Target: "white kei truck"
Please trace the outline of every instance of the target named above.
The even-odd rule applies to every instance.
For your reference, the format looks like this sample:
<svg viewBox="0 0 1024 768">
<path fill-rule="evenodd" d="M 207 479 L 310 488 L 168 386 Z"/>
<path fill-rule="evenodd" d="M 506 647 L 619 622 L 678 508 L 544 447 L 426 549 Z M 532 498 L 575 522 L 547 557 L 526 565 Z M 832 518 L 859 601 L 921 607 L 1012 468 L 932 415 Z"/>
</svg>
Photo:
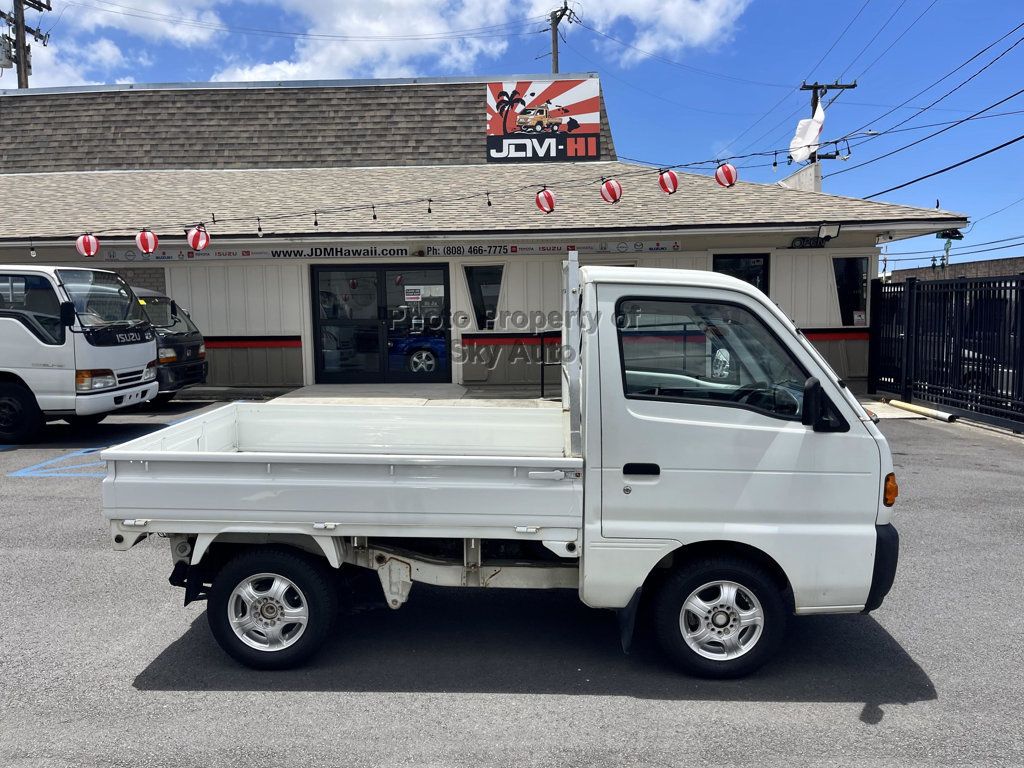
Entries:
<svg viewBox="0 0 1024 768">
<path fill-rule="evenodd" d="M 105 451 L 104 510 L 115 550 L 126 550 L 153 533 L 168 538 L 174 567 L 169 582 L 185 589 L 185 603 L 206 598 L 209 628 L 226 653 L 254 669 L 283 669 L 307 660 L 328 637 L 345 581 L 360 568 L 376 571 L 388 606 L 403 606 L 415 582 L 454 587 L 576 590 L 586 606 L 618 611 L 624 646 L 632 636 L 637 615 L 650 616 L 662 648 L 685 672 L 708 677 L 737 677 L 753 671 L 780 648 L 789 614 L 858 613 L 877 609 L 893 583 L 899 549 L 891 508 L 898 493 L 888 443 L 848 388 L 783 313 L 756 288 L 731 277 L 703 271 L 578 266 L 573 252 L 564 264 L 562 407 L 306 404 L 296 401 L 230 404 Z"/>
<path fill-rule="evenodd" d="M 111 411 L 145 402 L 157 395 L 157 352 L 154 332 L 135 294 L 117 274 L 107 270 L 31 265 L 0 265 L 0 443 L 29 443 L 46 421 L 63 419 L 75 426 L 92 426 Z"/>
</svg>

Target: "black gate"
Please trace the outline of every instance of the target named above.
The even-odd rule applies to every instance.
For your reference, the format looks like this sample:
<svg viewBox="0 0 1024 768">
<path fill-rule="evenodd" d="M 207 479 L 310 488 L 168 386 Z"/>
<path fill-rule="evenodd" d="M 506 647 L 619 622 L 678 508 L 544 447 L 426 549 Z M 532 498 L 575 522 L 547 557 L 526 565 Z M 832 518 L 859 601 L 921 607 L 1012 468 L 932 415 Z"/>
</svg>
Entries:
<svg viewBox="0 0 1024 768">
<path fill-rule="evenodd" d="M 872 282 L 871 307 L 872 316 L 869 367 L 869 392 L 888 392 L 905 401 L 924 401 L 948 411 L 1019 430 L 1024 422 L 1024 275 L 1006 277 L 974 278 L 928 281 L 909 278 L 905 283 L 884 283 L 877 279 Z"/>
</svg>

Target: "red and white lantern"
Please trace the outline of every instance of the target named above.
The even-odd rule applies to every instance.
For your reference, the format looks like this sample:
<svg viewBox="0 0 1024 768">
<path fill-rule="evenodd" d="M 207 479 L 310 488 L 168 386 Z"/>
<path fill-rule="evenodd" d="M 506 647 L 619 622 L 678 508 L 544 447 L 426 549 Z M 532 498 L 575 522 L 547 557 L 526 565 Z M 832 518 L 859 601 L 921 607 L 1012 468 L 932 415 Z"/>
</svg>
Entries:
<svg viewBox="0 0 1024 768">
<path fill-rule="evenodd" d="M 545 188 L 537 193 L 536 198 L 536 205 L 543 213 L 548 214 L 554 210 L 556 201 L 555 195 L 552 190 Z"/>
<path fill-rule="evenodd" d="M 715 178 L 718 184 L 727 188 L 731 187 L 738 181 L 738 174 L 736 169 L 732 164 L 726 163 L 722 163 L 717 169 L 715 173 Z"/>
<path fill-rule="evenodd" d="M 138 233 L 135 239 L 138 250 L 145 254 L 151 254 L 158 248 L 159 241 L 156 235 L 146 228 Z"/>
<path fill-rule="evenodd" d="M 195 251 L 201 251 L 208 247 L 210 243 L 210 236 L 204 226 L 197 226 L 188 231 L 187 238 L 190 247 Z"/>
<path fill-rule="evenodd" d="M 612 204 L 616 203 L 622 198 L 622 188 L 620 183 L 614 179 L 606 179 L 601 183 L 600 195 L 605 202 Z"/>
<path fill-rule="evenodd" d="M 664 193 L 671 195 L 675 193 L 678 188 L 678 175 L 671 169 L 662 171 L 659 175 L 659 185 Z"/>
<path fill-rule="evenodd" d="M 350 289 L 354 291 L 358 288 L 358 280 L 354 278 L 353 278 L 349 280 Z"/>
<path fill-rule="evenodd" d="M 405 282 L 404 274 L 399 274 L 394 277 L 394 284 L 399 287 L 403 286 Z"/>
<path fill-rule="evenodd" d="M 80 236 L 76 240 L 76 248 L 80 255 L 87 257 L 93 257 L 99 252 L 99 241 L 93 234 L 85 234 Z"/>
</svg>

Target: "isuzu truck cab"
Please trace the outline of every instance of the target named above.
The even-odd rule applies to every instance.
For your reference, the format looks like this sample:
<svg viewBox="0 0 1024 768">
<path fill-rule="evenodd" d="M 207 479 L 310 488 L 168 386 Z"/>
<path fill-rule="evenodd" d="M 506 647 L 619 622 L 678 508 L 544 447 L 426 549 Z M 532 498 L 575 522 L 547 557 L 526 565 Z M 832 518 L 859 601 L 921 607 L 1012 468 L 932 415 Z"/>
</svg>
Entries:
<svg viewBox="0 0 1024 768">
<path fill-rule="evenodd" d="M 109 412 L 149 400 L 157 394 L 155 332 L 130 288 L 116 273 L 103 270 L 26 265 L 4 265 L 0 267 L 0 443 L 20 443 L 30 441 L 46 421 L 61 419 L 80 426 L 97 423 Z"/>
<path fill-rule="evenodd" d="M 357 567 L 377 573 L 387 606 L 397 609 L 414 596 L 414 583 L 470 588 L 571 589 L 588 607 L 617 610 L 624 644 L 629 643 L 637 616 L 648 617 L 665 653 L 689 674 L 731 678 L 755 670 L 780 647 L 789 614 L 860 613 L 878 608 L 893 582 L 899 546 L 891 511 L 898 492 L 887 442 L 855 397 L 778 307 L 752 285 L 712 272 L 577 266 L 573 253 L 565 265 L 561 407 L 305 404 L 299 401 L 231 404 L 105 451 L 104 509 L 114 549 L 126 550 L 153 533 L 170 539 L 172 584 L 185 588 L 185 603 L 206 598 L 208 625 L 225 652 L 255 668 L 286 668 L 308 659 L 331 632 L 344 582 Z"/>
</svg>

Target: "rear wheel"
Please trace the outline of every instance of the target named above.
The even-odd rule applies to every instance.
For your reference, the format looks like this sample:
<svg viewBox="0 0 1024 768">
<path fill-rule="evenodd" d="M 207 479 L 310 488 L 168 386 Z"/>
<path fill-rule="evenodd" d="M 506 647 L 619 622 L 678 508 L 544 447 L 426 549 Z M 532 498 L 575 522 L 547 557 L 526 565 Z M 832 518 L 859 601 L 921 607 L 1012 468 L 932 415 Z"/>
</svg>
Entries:
<svg viewBox="0 0 1024 768">
<path fill-rule="evenodd" d="M 673 574 L 663 585 L 656 599 L 655 618 L 658 639 L 666 654 L 685 672 L 702 677 L 717 678 L 741 677 L 760 667 L 778 650 L 785 632 L 786 611 L 782 593 L 770 574 L 754 564 L 738 559 L 721 557 L 701 560 Z"/>
<path fill-rule="evenodd" d="M 322 564 L 303 553 L 283 547 L 249 550 L 227 563 L 214 580 L 207 607 L 207 619 L 213 635 L 224 651 L 244 665 L 258 669 L 283 669 L 298 666 L 312 657 L 325 641 L 337 610 L 337 597 L 329 584 Z"/>
<path fill-rule="evenodd" d="M 29 442 L 37 435 L 43 424 L 43 418 L 34 397 L 30 391 L 20 384 L 0 383 L 0 442 L 17 444 Z"/>
<path fill-rule="evenodd" d="M 408 368 L 412 373 L 425 374 L 431 373 L 435 371 L 437 367 L 437 357 L 431 350 L 425 349 L 415 350 L 409 357 L 408 362 Z"/>
</svg>

